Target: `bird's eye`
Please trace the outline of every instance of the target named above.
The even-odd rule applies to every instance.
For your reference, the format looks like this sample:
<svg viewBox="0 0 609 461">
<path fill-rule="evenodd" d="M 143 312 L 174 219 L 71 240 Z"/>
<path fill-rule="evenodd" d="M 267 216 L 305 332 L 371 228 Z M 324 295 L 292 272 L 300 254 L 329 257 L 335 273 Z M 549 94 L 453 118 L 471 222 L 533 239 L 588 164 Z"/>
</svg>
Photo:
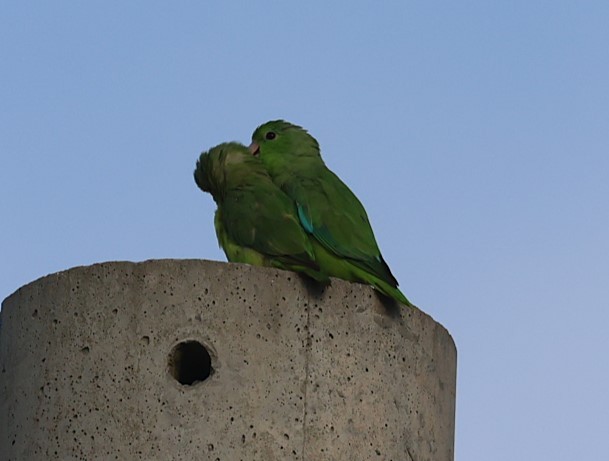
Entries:
<svg viewBox="0 0 609 461">
<path fill-rule="evenodd" d="M 271 131 L 267 133 L 266 132 L 265 138 L 268 140 L 272 140 L 276 138 L 276 133 Z"/>
</svg>

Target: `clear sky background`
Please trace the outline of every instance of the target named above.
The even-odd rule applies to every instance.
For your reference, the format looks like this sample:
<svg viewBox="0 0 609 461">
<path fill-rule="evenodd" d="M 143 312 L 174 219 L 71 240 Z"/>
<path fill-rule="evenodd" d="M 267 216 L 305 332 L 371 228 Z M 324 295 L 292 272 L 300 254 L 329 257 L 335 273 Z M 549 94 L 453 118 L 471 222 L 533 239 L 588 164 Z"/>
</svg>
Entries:
<svg viewBox="0 0 609 461">
<path fill-rule="evenodd" d="M 609 70 L 609 1 L 512 1 L 508 2 L 356 1 L 161 2 L 157 1 L 3 2 L 0 15 L 0 299 L 38 277 L 70 267 L 104 261 L 161 258 L 200 258 L 225 260 L 213 233 L 213 200 L 196 188 L 191 174 L 199 152 L 228 139 L 248 143 L 255 127 L 270 119 L 283 118 L 306 127 L 320 142 L 326 163 L 351 187 L 366 207 L 384 255 L 408 297 L 450 330 L 459 349 L 456 460 L 482 461 L 606 459 L 609 428 Z"/>
</svg>

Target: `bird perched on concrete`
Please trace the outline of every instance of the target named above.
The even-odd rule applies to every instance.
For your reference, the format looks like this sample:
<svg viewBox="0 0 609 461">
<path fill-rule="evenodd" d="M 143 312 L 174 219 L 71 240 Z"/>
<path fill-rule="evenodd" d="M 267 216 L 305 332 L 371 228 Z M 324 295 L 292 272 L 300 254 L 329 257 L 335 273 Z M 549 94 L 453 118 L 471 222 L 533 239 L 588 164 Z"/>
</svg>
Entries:
<svg viewBox="0 0 609 461">
<path fill-rule="evenodd" d="M 202 190 L 211 194 L 217 205 L 214 223 L 219 245 L 224 251 L 229 261 L 279 268 L 303 273 L 320 282 L 328 283 L 329 279 L 316 262 L 310 238 L 301 226 L 292 200 L 274 184 L 264 166 L 259 159 L 251 155 L 247 147 L 238 143 L 232 142 L 219 145 L 200 155 L 194 173 L 195 182 Z"/>
<path fill-rule="evenodd" d="M 300 225 L 312 239 L 315 259 L 324 273 L 345 280 L 369 284 L 382 293 L 408 306 L 413 306 L 398 288 L 398 283 L 381 255 L 365 210 L 355 195 L 323 162 L 318 142 L 303 128 L 282 120 L 266 122 L 254 131 L 250 148 L 251 153 L 260 159 L 275 185 L 288 196 L 296 210 Z"/>
</svg>

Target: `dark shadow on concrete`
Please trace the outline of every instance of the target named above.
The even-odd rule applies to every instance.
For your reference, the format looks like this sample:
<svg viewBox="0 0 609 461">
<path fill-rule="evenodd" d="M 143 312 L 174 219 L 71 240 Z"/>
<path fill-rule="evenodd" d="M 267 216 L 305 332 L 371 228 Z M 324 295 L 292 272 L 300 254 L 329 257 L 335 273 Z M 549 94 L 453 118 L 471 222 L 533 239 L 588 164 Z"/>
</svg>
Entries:
<svg viewBox="0 0 609 461">
<path fill-rule="evenodd" d="M 317 281 L 303 274 L 297 273 L 300 279 L 308 294 L 313 297 L 317 299 L 321 299 L 324 295 L 326 288 L 331 284 L 325 284 Z"/>
<path fill-rule="evenodd" d="M 403 305 L 394 299 L 383 294 L 376 290 L 375 291 L 377 296 L 384 308 L 387 315 L 394 319 L 402 319 L 402 310 L 410 308 Z"/>
</svg>

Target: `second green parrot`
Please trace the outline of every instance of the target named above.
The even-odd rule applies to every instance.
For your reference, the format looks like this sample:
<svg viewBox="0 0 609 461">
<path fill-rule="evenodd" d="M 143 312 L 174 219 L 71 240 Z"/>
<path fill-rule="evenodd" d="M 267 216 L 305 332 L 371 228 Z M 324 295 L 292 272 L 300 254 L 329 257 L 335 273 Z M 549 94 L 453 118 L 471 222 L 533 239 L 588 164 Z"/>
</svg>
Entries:
<svg viewBox="0 0 609 461">
<path fill-rule="evenodd" d="M 325 273 L 345 280 L 370 284 L 382 293 L 408 306 L 413 306 L 398 288 L 398 283 L 381 255 L 365 210 L 354 194 L 323 162 L 317 141 L 303 128 L 282 120 L 266 122 L 256 129 L 252 136 L 251 153 L 262 161 L 274 183 L 292 200 L 302 227 L 312 238 L 316 261 Z"/>
<path fill-rule="evenodd" d="M 272 181 L 263 164 L 249 152 L 248 148 L 238 143 L 233 142 L 219 145 L 200 155 L 194 173 L 195 182 L 202 190 L 211 194 L 217 205 L 214 222 L 217 238 L 229 261 L 279 268 L 303 273 L 320 282 L 329 283 L 329 278 L 320 268 L 316 261 L 310 238 L 301 227 L 294 204 Z"/>
</svg>

